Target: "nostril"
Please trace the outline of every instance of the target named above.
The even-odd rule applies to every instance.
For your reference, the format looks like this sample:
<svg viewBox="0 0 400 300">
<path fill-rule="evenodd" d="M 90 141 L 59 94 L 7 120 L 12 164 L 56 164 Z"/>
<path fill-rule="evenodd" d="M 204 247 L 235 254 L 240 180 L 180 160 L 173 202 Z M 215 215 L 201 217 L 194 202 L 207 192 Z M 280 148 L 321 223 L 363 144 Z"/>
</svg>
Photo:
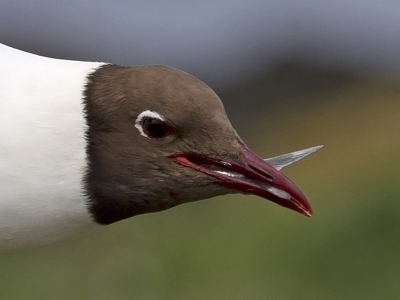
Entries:
<svg viewBox="0 0 400 300">
<path fill-rule="evenodd" d="M 270 182 L 274 182 L 274 180 L 273 176 L 269 174 L 265 171 L 260 168 L 252 166 L 248 166 L 253 170 L 259 175 L 265 179 Z"/>
</svg>

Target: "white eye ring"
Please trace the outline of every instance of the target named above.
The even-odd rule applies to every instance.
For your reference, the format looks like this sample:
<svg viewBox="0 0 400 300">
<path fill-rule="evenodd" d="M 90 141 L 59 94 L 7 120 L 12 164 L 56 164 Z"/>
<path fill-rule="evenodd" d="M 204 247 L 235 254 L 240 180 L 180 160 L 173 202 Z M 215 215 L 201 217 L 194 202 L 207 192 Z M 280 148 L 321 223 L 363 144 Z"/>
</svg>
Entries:
<svg viewBox="0 0 400 300">
<path fill-rule="evenodd" d="M 165 118 L 161 115 L 159 113 L 148 110 L 146 110 L 139 114 L 135 122 L 135 127 L 137 128 L 141 135 L 147 138 L 150 138 L 144 131 L 142 127 L 142 122 L 143 118 L 159 119 L 160 121 L 164 122 L 165 120 Z"/>
</svg>

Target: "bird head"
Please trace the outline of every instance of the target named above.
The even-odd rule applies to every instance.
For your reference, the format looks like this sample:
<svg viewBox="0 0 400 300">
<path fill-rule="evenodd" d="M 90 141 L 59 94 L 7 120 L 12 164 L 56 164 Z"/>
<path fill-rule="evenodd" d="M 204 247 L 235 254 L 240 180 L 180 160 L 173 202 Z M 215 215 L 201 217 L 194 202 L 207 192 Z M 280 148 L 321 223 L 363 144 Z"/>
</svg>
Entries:
<svg viewBox="0 0 400 300">
<path fill-rule="evenodd" d="M 222 102 L 211 88 L 196 78 L 182 71 L 164 66 L 150 66 L 124 67 L 113 65 L 105 65 L 89 77 L 84 102 L 88 127 L 87 134 L 88 145 L 87 147 L 88 167 L 85 179 L 85 187 L 89 200 L 90 211 L 98 223 L 107 224 L 139 214 L 163 210 L 179 204 L 230 193 L 254 194 L 310 217 L 312 210 L 305 197 L 297 187 L 279 171 L 249 149 L 233 128 L 225 112 Z"/>
</svg>

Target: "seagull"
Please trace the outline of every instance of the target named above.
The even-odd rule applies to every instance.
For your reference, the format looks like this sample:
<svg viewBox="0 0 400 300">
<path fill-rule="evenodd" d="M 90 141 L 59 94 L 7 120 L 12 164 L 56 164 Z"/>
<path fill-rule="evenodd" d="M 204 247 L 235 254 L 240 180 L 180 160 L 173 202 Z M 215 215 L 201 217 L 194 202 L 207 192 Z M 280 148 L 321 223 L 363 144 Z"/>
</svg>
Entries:
<svg viewBox="0 0 400 300">
<path fill-rule="evenodd" d="M 222 102 L 209 86 L 198 79 L 180 70 L 160 65 L 149 65 L 126 67 L 108 63 L 73 61 L 44 57 L 22 51 L 0 44 L 0 244 L 0 249 L 18 248 L 49 244 L 97 226 L 110 224 L 136 215 L 160 211 L 185 203 L 231 193 L 254 194 L 307 216 L 312 214 L 311 206 L 298 188 L 278 170 L 318 150 L 319 146 L 264 160 L 249 149 L 233 128 L 225 112 Z"/>
</svg>

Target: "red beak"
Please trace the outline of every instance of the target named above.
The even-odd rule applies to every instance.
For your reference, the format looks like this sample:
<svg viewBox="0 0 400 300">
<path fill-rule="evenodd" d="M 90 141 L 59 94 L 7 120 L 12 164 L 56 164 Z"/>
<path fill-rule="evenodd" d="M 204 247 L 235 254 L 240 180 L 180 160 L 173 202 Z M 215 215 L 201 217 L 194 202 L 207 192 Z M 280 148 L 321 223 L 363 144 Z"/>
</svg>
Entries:
<svg viewBox="0 0 400 300">
<path fill-rule="evenodd" d="M 241 145 L 241 161 L 239 162 L 218 157 L 192 153 L 180 153 L 170 156 L 174 161 L 184 166 L 189 167 L 218 179 L 218 184 L 244 193 L 257 195 L 307 216 L 312 216 L 312 210 L 310 205 L 300 190 L 287 178 L 280 172 L 272 166 L 267 163 L 244 145 Z"/>
</svg>

